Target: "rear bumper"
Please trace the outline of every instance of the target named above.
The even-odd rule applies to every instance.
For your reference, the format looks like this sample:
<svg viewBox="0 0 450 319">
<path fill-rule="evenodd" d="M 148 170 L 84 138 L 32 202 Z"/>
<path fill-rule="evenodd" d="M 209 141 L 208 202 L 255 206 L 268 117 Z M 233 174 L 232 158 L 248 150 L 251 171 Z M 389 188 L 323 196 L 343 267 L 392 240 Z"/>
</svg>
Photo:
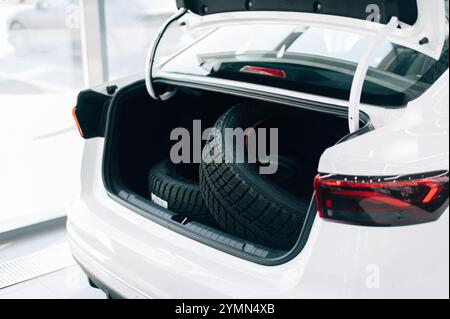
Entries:
<svg viewBox="0 0 450 319">
<path fill-rule="evenodd" d="M 307 243 L 302 252 L 286 264 L 271 267 L 255 264 L 230 255 L 190 239 L 151 221 L 111 199 L 107 194 L 101 178 L 101 167 L 102 141 L 98 139 L 86 142 L 85 158 L 86 164 L 83 173 L 83 190 L 80 198 L 74 201 L 68 210 L 68 235 L 73 255 L 88 274 L 124 298 L 262 298 L 266 299 L 289 298 L 449 298 L 449 214 L 448 209 L 438 222 L 408 227 L 378 228 L 352 226 L 332 223 L 316 219 Z"/>
<path fill-rule="evenodd" d="M 130 241 L 133 234 L 139 234 L 139 227 L 131 221 L 128 225 L 122 222 L 123 232 L 106 221 L 96 220 L 94 211 L 71 211 L 71 215 L 92 215 L 88 223 L 70 218 L 67 225 L 70 243 L 74 257 L 86 272 L 102 289 L 125 298 L 135 299 L 146 298 L 404 298 L 448 298 L 448 248 L 448 230 L 447 242 L 437 243 L 436 252 L 429 242 L 444 239 L 440 236 L 422 237 L 424 244 L 418 246 L 414 239 L 406 238 L 400 243 L 394 236 L 386 237 L 380 231 L 378 240 L 364 228 L 351 230 L 348 226 L 318 221 L 307 246 L 303 252 L 292 261 L 282 266 L 269 267 L 253 264 L 225 254 L 206 246 L 198 247 L 196 242 L 167 230 L 167 240 L 163 244 L 153 241 L 154 245 Z M 344 227 L 344 232 L 337 232 L 340 243 L 330 238 L 324 238 L 323 232 L 331 231 L 335 227 Z M 181 246 L 174 245 L 170 238 L 171 234 L 177 236 Z M 423 226 L 438 229 L 436 223 Z M 444 217 L 448 228 L 448 211 Z M 186 240 L 191 247 L 182 245 Z M 153 242 L 150 235 L 147 243 Z M 150 220 L 141 222 L 153 224 Z M 130 216 L 136 214 L 130 210 Z"/>
<path fill-rule="evenodd" d="M 114 299 L 148 299 L 149 297 L 138 291 L 133 287 L 119 278 L 93 259 L 89 254 L 77 245 L 77 240 L 73 238 L 69 234 L 69 241 L 72 253 L 74 258 L 91 281 L 106 294 Z M 70 223 L 67 223 L 68 229 L 70 229 Z"/>
</svg>

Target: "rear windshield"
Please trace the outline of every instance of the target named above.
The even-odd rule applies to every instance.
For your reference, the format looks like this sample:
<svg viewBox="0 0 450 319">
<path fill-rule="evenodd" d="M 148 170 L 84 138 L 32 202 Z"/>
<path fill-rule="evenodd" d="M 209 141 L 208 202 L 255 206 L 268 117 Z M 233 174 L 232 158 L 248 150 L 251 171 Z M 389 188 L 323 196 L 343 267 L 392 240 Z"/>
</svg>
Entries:
<svg viewBox="0 0 450 319">
<path fill-rule="evenodd" d="M 253 83 L 335 98 L 348 100 L 354 73 L 358 62 L 372 39 L 359 34 L 308 26 L 254 24 L 242 26 L 225 26 L 214 30 L 201 40 L 164 64 L 163 71 L 173 73 L 228 79 Z M 448 69 L 448 39 L 440 60 L 436 60 L 410 49 L 388 42 L 380 46 L 371 62 L 363 90 L 362 103 L 391 107 L 403 106 L 421 95 Z"/>
</svg>

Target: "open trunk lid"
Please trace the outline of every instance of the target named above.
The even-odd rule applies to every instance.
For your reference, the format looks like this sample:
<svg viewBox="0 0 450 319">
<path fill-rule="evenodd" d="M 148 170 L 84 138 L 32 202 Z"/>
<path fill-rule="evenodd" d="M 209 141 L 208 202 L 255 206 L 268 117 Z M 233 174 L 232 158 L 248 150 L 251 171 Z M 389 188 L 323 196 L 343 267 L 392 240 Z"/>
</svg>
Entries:
<svg viewBox="0 0 450 319">
<path fill-rule="evenodd" d="M 300 1 L 280 0 L 177 0 L 177 7 L 189 10 L 191 14 L 187 16 L 188 27 L 193 29 L 212 26 L 237 23 L 241 24 L 265 21 L 273 22 L 290 20 L 334 28 L 343 29 L 358 33 L 378 34 L 393 17 L 397 17 L 400 26 L 385 37 L 392 42 L 410 48 L 434 58 L 438 60 L 442 51 L 447 32 L 444 0 L 373 0 L 369 1 L 355 0 L 340 1 L 332 0 L 304 0 Z"/>
</svg>

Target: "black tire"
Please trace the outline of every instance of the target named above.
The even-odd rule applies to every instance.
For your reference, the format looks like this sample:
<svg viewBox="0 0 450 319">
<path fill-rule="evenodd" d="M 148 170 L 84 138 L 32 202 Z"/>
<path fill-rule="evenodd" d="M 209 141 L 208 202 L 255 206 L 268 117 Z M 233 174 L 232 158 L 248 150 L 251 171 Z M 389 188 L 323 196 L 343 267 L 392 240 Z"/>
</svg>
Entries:
<svg viewBox="0 0 450 319">
<path fill-rule="evenodd" d="M 295 128 L 295 120 L 289 123 L 289 119 L 293 116 L 287 110 L 274 109 L 269 106 L 246 106 L 242 105 L 231 109 L 223 115 L 215 125 L 216 131 L 210 139 L 205 148 L 205 152 L 213 152 L 214 157 L 218 156 L 222 163 L 202 163 L 200 170 L 200 182 L 203 199 L 216 221 L 226 232 L 244 239 L 276 249 L 287 250 L 292 249 L 299 237 L 309 205 L 311 193 L 304 197 L 297 196 L 304 190 L 297 190 L 282 187 L 289 184 L 286 180 L 279 184 L 276 176 L 259 175 L 258 164 L 240 163 L 225 163 L 225 154 L 231 152 L 235 153 L 235 147 L 234 142 L 225 140 L 225 128 L 249 128 L 265 118 L 272 118 L 281 112 L 288 112 L 282 115 L 285 126 L 279 127 L 280 140 L 290 134 L 282 134 L 286 126 L 293 125 L 289 129 Z M 297 185 L 302 183 L 303 177 L 293 176 Z M 283 151 L 289 153 L 289 143 L 286 143 L 287 147 L 278 152 L 281 156 Z M 299 164 L 307 174 L 311 174 L 311 169 Z M 293 154 L 298 164 L 302 162 Z M 312 184 L 306 187 L 312 190 Z M 302 174 L 301 169 L 296 172 Z"/>
<path fill-rule="evenodd" d="M 179 214 L 181 219 L 188 218 L 189 221 L 196 221 L 214 227 L 218 225 L 212 217 L 201 196 L 198 178 L 198 165 L 192 164 L 175 164 L 168 160 L 164 160 L 156 165 L 150 170 L 149 177 L 149 193 L 151 197 L 155 196 L 167 203 L 167 209 Z"/>
</svg>

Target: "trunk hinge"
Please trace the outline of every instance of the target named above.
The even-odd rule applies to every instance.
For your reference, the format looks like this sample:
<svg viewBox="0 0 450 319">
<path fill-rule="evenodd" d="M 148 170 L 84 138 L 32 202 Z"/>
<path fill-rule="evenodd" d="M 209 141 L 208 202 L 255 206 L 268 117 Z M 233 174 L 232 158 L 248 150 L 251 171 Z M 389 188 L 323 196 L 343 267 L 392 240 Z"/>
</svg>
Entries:
<svg viewBox="0 0 450 319">
<path fill-rule="evenodd" d="M 352 133 L 358 130 L 360 118 L 359 117 L 362 92 L 364 83 L 369 67 L 370 63 L 373 59 L 376 51 L 392 32 L 397 29 L 399 22 L 398 17 L 392 17 L 389 23 L 381 29 L 379 33 L 375 37 L 370 45 L 364 53 L 357 67 L 352 84 L 349 103 L 349 124 L 350 132 Z"/>
<path fill-rule="evenodd" d="M 149 94 L 153 99 L 158 100 L 165 100 L 173 96 L 173 92 L 167 92 L 161 95 L 156 92 L 154 87 L 153 76 L 153 68 L 155 57 L 159 44 L 161 40 L 168 28 L 172 23 L 180 18 L 187 13 L 187 9 L 181 8 L 162 25 L 157 34 L 153 40 L 151 45 L 149 49 L 146 61 L 145 74 L 146 87 Z"/>
</svg>

